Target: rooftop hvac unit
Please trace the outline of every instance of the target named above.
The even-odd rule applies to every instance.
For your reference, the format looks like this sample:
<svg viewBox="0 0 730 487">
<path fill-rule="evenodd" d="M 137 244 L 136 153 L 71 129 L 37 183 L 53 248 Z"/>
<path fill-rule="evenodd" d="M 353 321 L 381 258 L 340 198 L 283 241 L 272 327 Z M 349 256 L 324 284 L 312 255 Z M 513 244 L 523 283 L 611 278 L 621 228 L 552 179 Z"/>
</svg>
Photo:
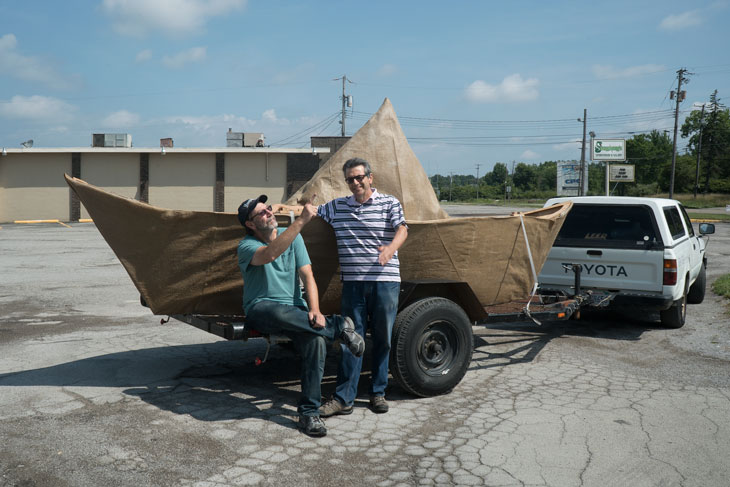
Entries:
<svg viewBox="0 0 730 487">
<path fill-rule="evenodd" d="M 131 134 L 92 134 L 92 147 L 132 147 L 132 138 Z"/>
<path fill-rule="evenodd" d="M 262 147 L 264 144 L 264 133 L 251 133 L 233 132 L 230 128 L 226 134 L 227 147 Z"/>
<path fill-rule="evenodd" d="M 258 142 L 261 141 L 260 146 L 263 146 L 263 133 L 243 133 L 243 147 L 254 147 L 259 146 Z"/>
</svg>

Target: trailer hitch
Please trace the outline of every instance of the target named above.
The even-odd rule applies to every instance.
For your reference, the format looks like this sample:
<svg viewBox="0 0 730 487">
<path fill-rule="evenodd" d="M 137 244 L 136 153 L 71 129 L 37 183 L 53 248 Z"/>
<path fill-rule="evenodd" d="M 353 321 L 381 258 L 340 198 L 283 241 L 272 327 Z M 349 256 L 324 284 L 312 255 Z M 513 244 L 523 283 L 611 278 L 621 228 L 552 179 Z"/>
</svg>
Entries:
<svg viewBox="0 0 730 487">
<path fill-rule="evenodd" d="M 571 270 L 574 274 L 574 296 L 577 296 L 581 294 L 581 280 L 582 264 L 563 264 L 562 267 L 566 270 Z"/>
</svg>

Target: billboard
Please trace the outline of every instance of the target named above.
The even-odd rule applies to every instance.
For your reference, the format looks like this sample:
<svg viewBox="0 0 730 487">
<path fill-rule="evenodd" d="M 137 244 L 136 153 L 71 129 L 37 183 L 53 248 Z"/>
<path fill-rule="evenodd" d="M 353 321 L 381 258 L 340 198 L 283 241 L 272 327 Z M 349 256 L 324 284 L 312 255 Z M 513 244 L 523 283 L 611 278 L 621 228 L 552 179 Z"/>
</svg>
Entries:
<svg viewBox="0 0 730 487">
<path fill-rule="evenodd" d="M 595 161 L 626 161 L 626 144 L 625 139 L 593 139 L 591 150 L 591 159 Z"/>
<path fill-rule="evenodd" d="M 580 162 L 574 161 L 558 161 L 557 166 L 557 196 L 578 196 L 580 185 Z M 588 182 L 588 163 L 584 168 L 583 188 L 584 188 L 583 194 L 587 194 Z"/>
</svg>

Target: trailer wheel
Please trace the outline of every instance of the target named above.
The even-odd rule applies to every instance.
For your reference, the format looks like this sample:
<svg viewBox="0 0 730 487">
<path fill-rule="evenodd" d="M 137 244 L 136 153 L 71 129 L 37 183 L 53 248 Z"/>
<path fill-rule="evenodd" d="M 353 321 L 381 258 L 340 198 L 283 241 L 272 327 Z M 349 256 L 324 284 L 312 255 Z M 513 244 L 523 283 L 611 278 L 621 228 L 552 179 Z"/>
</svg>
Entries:
<svg viewBox="0 0 730 487">
<path fill-rule="evenodd" d="M 704 263 L 703 263 L 699 274 L 697 278 L 690 288 L 688 293 L 687 298 L 688 303 L 693 304 L 699 304 L 703 302 L 705 296 L 706 282 L 706 268 Z"/>
<path fill-rule="evenodd" d="M 671 307 L 666 310 L 662 310 L 660 313 L 661 322 L 664 327 L 677 329 L 683 327 L 686 319 L 687 301 L 688 294 L 687 289 L 687 285 L 686 283 L 682 297 L 674 302 Z"/>
<path fill-rule="evenodd" d="M 391 352 L 391 372 L 398 383 L 407 391 L 417 396 L 425 397 L 439 395 L 450 391 L 461 381 L 469 366 L 473 350 L 473 338 L 471 324 L 467 315 L 459 305 L 445 298 L 431 297 L 414 302 L 399 313 L 394 324 Z"/>
</svg>

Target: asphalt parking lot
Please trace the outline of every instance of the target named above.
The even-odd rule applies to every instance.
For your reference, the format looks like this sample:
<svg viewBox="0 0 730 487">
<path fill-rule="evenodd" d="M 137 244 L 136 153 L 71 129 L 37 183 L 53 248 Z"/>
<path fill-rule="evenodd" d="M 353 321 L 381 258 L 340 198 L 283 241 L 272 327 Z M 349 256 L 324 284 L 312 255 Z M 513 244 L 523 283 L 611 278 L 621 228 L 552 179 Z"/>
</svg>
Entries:
<svg viewBox="0 0 730 487">
<path fill-rule="evenodd" d="M 730 475 L 730 323 L 727 304 L 709 291 L 703 304 L 689 306 L 686 325 L 680 330 L 661 329 L 657 316 L 593 314 L 576 321 L 542 324 L 523 323 L 475 328 L 476 341 L 472 364 L 464 380 L 447 396 L 414 399 L 392 383 L 387 393 L 391 408 L 384 416 L 370 413 L 363 393 L 352 415 L 327 419 L 328 437 L 312 440 L 295 429 L 299 380 L 297 357 L 286 347 L 273 347 L 266 363 L 257 367 L 254 360 L 265 353 L 264 341 L 227 342 L 175 320 L 164 325 L 139 304 L 138 292 L 92 223 L 70 225 L 3 225 L 0 234 L 0 486 L 154 486 L 311 485 L 686 486 L 727 486 Z M 730 271 L 730 224 L 719 224 L 708 245 L 708 283 Z M 337 360 L 334 352 L 328 359 L 323 391 L 332 391 Z"/>
</svg>

